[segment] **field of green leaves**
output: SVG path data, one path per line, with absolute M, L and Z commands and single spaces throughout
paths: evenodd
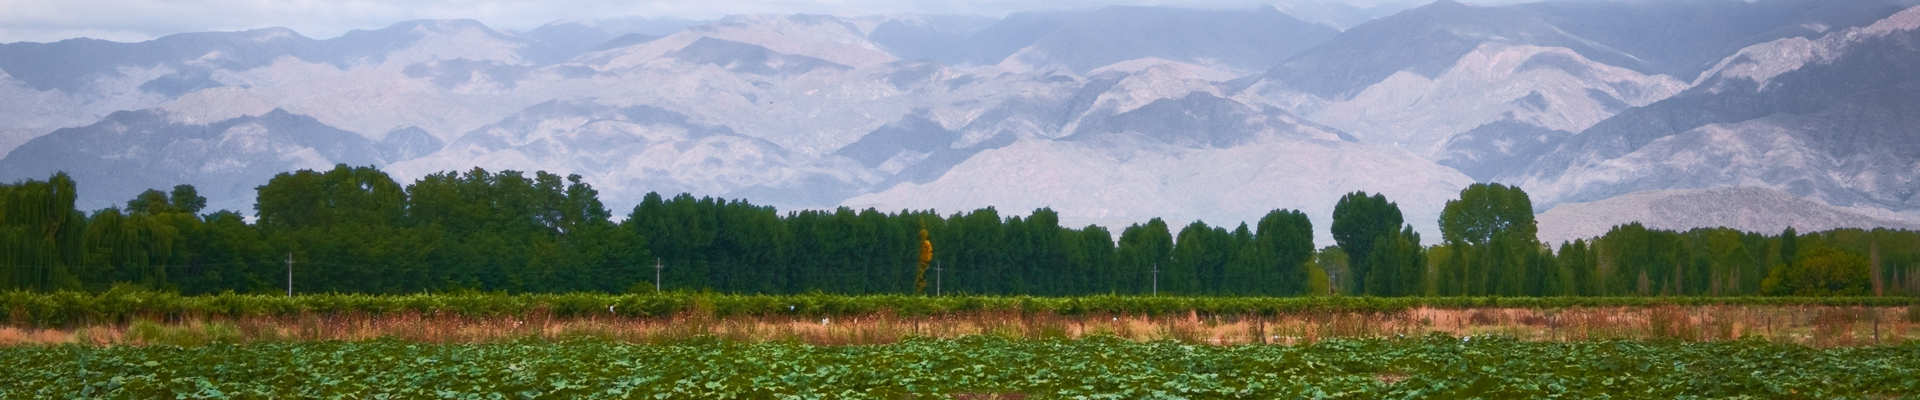
M 1058 399 L 1245 398 L 1659 398 L 1899 398 L 1920 394 L 1920 344 L 1822 349 L 1760 341 L 1686 342 L 1645 341 L 1531 342 L 1503 338 L 1432 336 L 1396 339 L 1334 340 L 1299 346 L 1207 346 L 1165 342 L 1137 342 L 1108 337 L 1037 340 L 979 336 L 950 340 L 920 339 L 873 346 L 814 346 L 790 343 L 743 343 L 706 339 L 650 344 L 585 341 L 431 345 L 396 341 L 267 343 L 241 346 L 25 346 L 0 348 L 0 398 L 507 398 L 802 399 L 1007 398 Z

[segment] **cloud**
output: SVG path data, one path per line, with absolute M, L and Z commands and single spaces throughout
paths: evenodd
M 1107 5 L 1168 5 L 1195 8 L 1249 8 L 1276 2 L 1317 2 L 1329 0 L 1057 0 L 1039 4 L 1026 0 L 918 0 L 663 0 L 645 1 L 591 0 L 82 0 L 0 0 L 0 42 L 61 40 L 79 36 L 121 41 L 138 41 L 181 32 L 232 31 L 271 27 L 287 27 L 313 38 L 330 38 L 355 29 L 376 29 L 405 20 L 471 18 L 501 29 L 526 30 L 554 20 L 635 16 L 709 19 L 731 14 L 794 13 L 837 14 L 928 13 L 998 16 L 1042 7 L 1052 9 L 1092 8 Z M 1364 7 L 1380 3 L 1403 3 L 1420 0 L 1330 0 Z

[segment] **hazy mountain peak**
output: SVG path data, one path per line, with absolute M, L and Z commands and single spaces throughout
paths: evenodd
M 1275 9 L 1301 20 L 1326 25 L 1342 31 L 1374 19 L 1387 16 L 1404 9 L 1421 5 L 1416 1 L 1351 2 L 1336 0 L 1294 0 L 1272 4 Z
M 1158 100 L 1180 98 L 1196 92 L 1204 92 L 1215 97 L 1230 97 L 1229 89 L 1216 83 L 1231 75 L 1205 67 L 1153 58 L 1126 61 L 1098 69 L 1089 74 L 1093 79 L 1119 79 L 1112 89 L 1100 94 L 1094 102 L 1095 106 L 1116 114 L 1128 112 Z
M 1568 48 L 1592 61 L 1640 71 L 1645 71 L 1648 65 L 1633 56 L 1570 34 L 1549 23 L 1536 13 L 1519 9 L 1473 6 L 1451 1 L 1440 1 L 1368 22 L 1341 33 L 1322 45 L 1301 53 L 1265 73 L 1265 79 L 1293 90 L 1332 100 L 1344 100 L 1402 70 L 1432 79 L 1453 68 L 1461 58 L 1488 42 L 1509 44 Z
M 1809 63 L 1830 64 L 1847 51 L 1849 46 L 1867 39 L 1912 31 L 1920 27 L 1920 7 L 1913 7 L 1867 26 L 1851 28 L 1841 32 L 1835 32 L 1813 39 L 1794 37 L 1780 39 L 1743 48 L 1733 56 L 1726 58 L 1699 76 L 1693 85 L 1699 85 L 1715 79 L 1714 90 L 1727 83 L 1727 79 L 1744 79 L 1754 82 L 1762 91 L 1768 87 L 1772 78 L 1784 73 L 1798 69 Z
M 1289 56 L 1312 47 L 1336 35 L 1338 31 L 1330 27 L 1301 21 L 1271 7 L 1262 7 L 1252 10 L 1197 10 L 1162 7 L 1108 6 L 1073 17 L 1036 39 L 1032 45 L 1009 56 L 1007 60 L 1034 67 L 1057 65 L 1082 73 L 1121 61 L 1150 57 L 1198 64 L 1242 74 L 1264 70 L 1278 64 Z
M 259 116 L 279 109 L 272 103 L 253 95 L 243 88 L 228 86 L 202 90 L 187 94 L 167 103 L 160 105 L 156 109 L 166 112 L 171 122 L 183 124 L 201 124 L 237 118 L 250 115 Z
M 540 41 L 568 55 L 579 54 L 595 48 L 615 38 L 614 35 L 596 27 L 593 20 L 584 20 L 580 21 L 557 21 L 543 25 L 533 30 L 526 32 L 524 36 Z
M 283 27 L 270 27 L 249 30 L 244 32 L 253 35 L 252 40 L 259 42 L 265 42 L 285 38 L 299 40 L 304 40 L 306 37 L 289 28 Z
M 1557 243 L 1599 237 L 1615 226 L 1638 222 L 1652 229 L 1683 231 L 1699 228 L 1729 228 L 1746 232 L 1778 233 L 1790 226 L 1804 233 L 1846 228 L 1872 229 L 1877 228 L 1920 229 L 1920 223 L 1898 218 L 1890 213 L 1836 207 L 1769 188 L 1747 187 L 1718 187 L 1705 189 L 1641 191 L 1587 203 L 1562 203 L 1537 216 L 1539 237 L 1543 243 Z
M 383 29 L 367 31 L 355 30 L 328 41 L 342 64 L 349 66 L 377 66 L 383 68 L 399 68 L 425 62 L 458 59 L 499 62 L 520 65 L 540 64 L 556 61 L 564 55 L 554 50 L 534 46 L 526 39 L 494 30 L 477 21 L 466 19 L 420 20 L 401 22 Z
M 601 51 L 631 46 L 645 43 L 660 39 L 665 36 L 650 35 L 641 33 L 631 33 L 604 41 L 588 51 Z
M 0 161 L 0 180 L 42 178 L 56 171 L 65 171 L 83 184 L 78 204 L 81 209 L 94 209 L 114 205 L 148 188 L 165 188 L 182 183 L 195 185 L 209 200 L 210 209 L 246 210 L 253 199 L 252 190 L 276 173 L 305 168 L 326 168 L 338 162 L 353 165 L 384 165 L 381 149 L 361 135 L 328 126 L 313 118 L 276 108 L 257 115 L 244 115 L 216 121 L 182 122 L 179 115 L 160 109 L 116 112 L 89 126 L 61 129 L 28 142 Z
M 1109 73 L 1134 74 L 1151 73 L 1172 73 L 1184 75 L 1192 78 L 1218 82 L 1230 80 L 1237 77 L 1228 71 L 1224 71 L 1201 65 L 1164 59 L 1155 56 L 1118 62 L 1089 71 L 1087 76 L 1096 76 Z
M 1372 142 L 1396 144 L 1418 155 L 1438 159 L 1452 136 L 1497 121 L 1515 121 L 1547 130 L 1580 131 L 1609 117 L 1627 107 L 1648 104 L 1683 90 L 1686 84 L 1663 75 L 1646 75 L 1633 70 L 1596 62 L 1566 48 L 1485 42 L 1459 57 L 1450 68 L 1429 78 L 1411 71 L 1398 72 L 1343 101 L 1333 102 L 1307 114 L 1314 120 L 1345 130 Z
M 663 56 L 694 64 L 709 64 L 733 71 L 761 75 L 794 75 L 807 73 L 819 68 L 844 69 L 848 67 L 817 58 L 776 53 L 762 46 L 707 37 L 703 37 L 682 49 L 667 53 Z
M 817 58 L 843 65 L 861 67 L 885 63 L 897 59 L 866 38 L 866 28 L 838 17 L 821 15 L 734 15 L 716 22 L 689 28 L 685 33 L 756 45 L 781 53 Z

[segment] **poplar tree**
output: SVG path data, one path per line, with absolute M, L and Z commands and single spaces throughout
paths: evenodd
M 1350 271 L 1355 288 L 1364 294 L 1367 280 L 1374 272 L 1371 255 L 1377 241 L 1391 232 L 1398 232 L 1405 220 L 1396 202 L 1389 202 L 1384 195 L 1376 194 L 1370 196 L 1364 192 L 1357 191 L 1343 196 L 1335 206 L 1331 231 L 1336 242 L 1350 257 Z

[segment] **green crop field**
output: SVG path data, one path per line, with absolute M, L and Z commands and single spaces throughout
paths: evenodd
M 1756 341 L 1690 342 L 1530 342 L 1502 338 L 1433 336 L 1413 338 L 1326 341 L 1305 346 L 1207 346 L 1165 342 L 1137 342 L 1108 337 L 1028 340 L 981 336 L 952 340 L 914 339 L 882 346 L 821 346 L 787 343 L 742 343 L 708 339 L 650 344 L 586 341 L 427 345 L 397 341 L 272 343 L 241 346 L 27 346 L 0 348 L 0 398 L 705 398 L 784 399 L 1019 398 L 1054 399 L 1244 398 L 1253 399 L 1304 398 L 1900 398 L 1920 394 L 1920 344 L 1821 349 Z
M 0 398 L 369 398 L 936 399 L 1627 398 L 1883 399 L 1920 397 L 1920 341 L 1912 340 L 1920 310 L 1908 298 L 1820 297 L 1419 298 L 1335 297 L 951 296 L 739 295 L 677 292 L 650 294 L 207 295 L 185 296 L 163 292 L 113 291 L 99 294 L 0 292 Z

